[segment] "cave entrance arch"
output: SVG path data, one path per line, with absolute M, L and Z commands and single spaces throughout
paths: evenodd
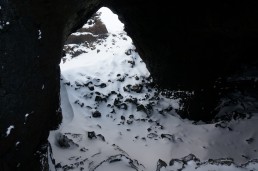
M 79 29 L 68 37 L 63 48 L 63 56 L 60 63 L 61 73 L 61 91 L 66 90 L 65 86 L 72 87 L 76 90 L 85 89 L 84 93 L 82 92 L 84 99 L 91 98 L 95 99 L 96 103 L 103 101 L 107 103 L 107 99 L 112 93 L 119 94 L 126 91 L 129 96 L 132 89 L 132 92 L 141 93 L 144 84 L 152 84 L 149 71 L 147 69 L 145 64 L 140 57 L 131 39 L 124 30 L 124 25 L 119 21 L 117 16 L 109 9 L 105 7 L 102 7 Z M 99 106 L 95 106 L 89 102 L 82 102 L 78 99 L 74 99 L 74 102 L 70 100 L 70 103 L 77 103 L 84 108 L 96 108 Z M 66 93 L 61 93 L 61 95 L 66 94 L 64 98 L 68 98 Z M 66 117 L 67 112 L 63 111 L 64 117 Z M 144 94 L 139 94 L 139 96 L 144 96 Z M 91 104 L 92 106 L 88 106 L 87 103 Z M 117 107 L 121 106 L 117 103 Z M 100 92 L 105 93 L 100 95 Z
M 176 100 L 170 98 L 169 92 L 166 94 L 160 95 L 158 90 L 154 88 L 148 71 L 132 43 L 132 41 L 123 30 L 123 26 L 119 23 L 114 27 L 116 20 L 103 24 L 100 19 L 103 21 L 103 16 L 99 14 L 108 10 L 101 8 L 90 20 L 74 33 L 69 36 L 64 47 L 64 55 L 61 61 L 61 102 L 63 117 L 63 121 L 59 129 L 51 132 L 49 138 L 50 145 L 53 153 L 50 155 L 55 162 L 53 168 L 86 168 L 91 167 L 92 171 L 98 168 L 97 162 L 105 163 L 101 158 L 106 158 L 111 161 L 113 157 L 118 158 L 117 161 L 124 161 L 129 160 L 129 167 L 143 169 L 142 165 L 138 163 L 140 153 L 138 152 L 144 144 L 145 128 L 155 126 L 157 121 L 149 118 L 153 115 L 162 116 L 166 114 L 175 114 L 175 109 L 178 105 Z M 169 155 L 169 150 L 160 151 L 158 147 L 153 150 L 145 150 L 141 153 L 151 152 L 145 156 L 152 156 L 145 159 L 143 164 L 150 170 L 155 170 L 156 166 L 155 164 L 159 157 L 165 155 Z M 133 144 L 141 134 L 142 142 Z M 76 149 L 87 153 L 76 153 Z M 130 138 L 125 136 L 131 132 Z M 170 149 L 170 144 L 165 146 Z M 159 125 L 157 129 L 164 127 Z M 90 152 L 94 155 L 89 157 Z M 74 163 L 73 159 L 79 160 Z M 139 128 L 134 129 L 134 125 Z M 138 131 L 143 133 L 138 135 Z M 85 158 L 89 160 L 81 161 Z M 104 14 L 102 15 L 107 15 L 111 12 Z M 124 146 L 129 143 L 128 147 Z M 161 147 L 162 143 L 158 146 Z
M 235 2 L 233 6 L 230 2 L 220 2 L 215 4 L 192 2 L 184 3 L 175 1 L 172 7 L 164 1 L 160 2 L 143 0 L 120 1 L 116 0 L 104 1 L 92 0 L 86 1 L 80 0 L 75 2 L 70 0 L 44 1 L 30 1 L 26 3 L 19 1 L 11 0 L 9 1 L 0 1 L 0 12 L 1 24 L 0 35 L 1 82 L 0 87 L 1 121 L 0 125 L 1 137 L 1 154 L 0 163 L 4 170 L 17 170 L 18 166 L 22 168 L 39 168 L 39 163 L 33 154 L 41 145 L 46 143 L 49 130 L 55 128 L 58 122 L 59 104 L 59 64 L 64 41 L 68 35 L 79 27 L 102 5 L 107 6 L 118 14 L 126 25 L 126 30 L 133 39 L 143 59 L 146 63 L 155 81 L 164 87 L 194 90 L 200 93 L 199 99 L 205 103 L 189 106 L 190 111 L 196 111 L 204 114 L 213 109 L 213 101 L 218 99 L 216 96 L 220 89 L 214 91 L 213 84 L 219 77 L 224 81 L 227 76 L 239 70 L 240 66 L 245 63 L 257 68 L 257 16 L 256 12 L 257 4 L 248 2 Z M 253 85 L 257 87 L 257 82 L 250 81 L 250 84 L 242 84 L 244 90 Z M 205 101 L 210 98 L 209 94 L 215 95 L 211 102 Z M 203 104 L 208 106 L 207 111 L 201 111 Z M 163 33 L 162 35 L 152 33 Z M 172 56 L 174 61 L 170 62 Z

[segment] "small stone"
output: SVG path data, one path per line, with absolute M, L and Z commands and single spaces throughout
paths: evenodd
M 99 134 L 97 136 L 103 141 L 105 142 L 105 137 L 103 135 Z
M 121 160 L 121 159 L 114 159 L 110 161 L 108 162 L 111 163 L 122 161 Z
M 129 118 L 132 119 L 134 118 L 134 115 L 129 115 Z
M 151 123 L 154 121 L 151 119 L 149 119 L 148 122 Z
M 112 94 L 118 94 L 114 91 L 109 92 Z
M 128 50 L 124 53 L 128 56 L 132 54 L 132 49 L 128 49 Z
M 105 88 L 107 85 L 104 83 L 102 83 L 98 86 L 101 88 Z
M 159 137 L 158 136 L 158 135 L 154 133 L 150 133 L 146 136 L 151 139 Z
M 65 85 L 70 86 L 72 84 L 69 82 L 64 83 Z
M 164 139 L 165 138 L 171 141 L 175 142 L 175 136 L 174 135 L 166 134 L 161 134 L 161 138 Z
M 93 91 L 94 90 L 94 86 L 88 86 L 89 90 Z
M 141 93 L 141 92 L 143 88 L 144 87 L 140 84 L 135 84 L 137 85 L 133 85 L 131 88 L 131 90 L 137 93 Z
M 101 117 L 101 113 L 99 111 L 95 111 L 92 113 L 92 117 L 97 118 Z
M 61 163 L 57 163 L 55 166 L 55 168 L 61 168 L 61 166 L 62 168 Z
M 89 150 L 84 147 L 79 150 L 82 152 L 87 152 L 85 151 Z
M 117 94 L 117 96 L 119 99 L 123 99 L 123 96 L 121 94 Z
M 56 135 L 58 144 L 61 148 L 63 148 L 78 147 L 79 145 L 73 142 L 73 140 L 68 138 L 67 136 L 60 133 L 59 133 Z
M 167 166 L 166 162 L 165 162 L 160 159 L 159 159 L 157 164 L 157 168 L 156 171 L 160 171 L 162 167 L 167 167 Z
M 95 94 L 100 95 L 101 95 L 101 93 L 96 91 Z
M 88 138 L 93 139 L 93 138 L 97 138 L 94 131 L 90 132 L 88 132 Z
M 254 138 L 250 138 L 245 141 L 249 144 L 251 144 L 254 140 Z
M 134 122 L 132 120 L 128 120 L 126 121 L 128 125 L 132 124 Z
M 127 110 L 128 106 L 127 108 L 127 104 L 123 103 L 119 105 L 119 109 L 122 109 Z
M 106 97 L 98 96 L 96 96 L 95 99 L 96 102 L 107 102 L 107 101 Z

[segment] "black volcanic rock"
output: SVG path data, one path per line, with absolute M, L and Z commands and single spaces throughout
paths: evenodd
M 163 167 L 166 167 L 167 166 L 166 162 L 162 161 L 164 160 L 159 159 L 157 163 L 157 167 L 156 171 L 161 171 L 159 170 Z
M 95 111 L 92 113 L 92 117 L 97 118 L 101 117 L 101 113 L 99 111 Z
M 69 148 L 78 147 L 79 145 L 72 141 L 74 140 L 70 139 L 65 135 L 62 135 L 61 133 L 57 135 L 57 142 L 59 146 L 59 147 L 64 148 Z
M 41 165 L 39 156 L 33 154 L 37 151 L 41 151 L 40 147 L 45 143 L 47 146 L 47 141 L 49 130 L 57 128 L 61 120 L 61 114 L 59 98 L 60 84 L 60 72 L 59 65 L 62 54 L 63 43 L 68 35 L 77 28 L 81 26 L 99 7 L 100 0 L 93 0 L 85 1 L 81 0 L 74 2 L 67 0 L 43 1 L 23 1 L 12 0 L 8 1 L 0 1 L 0 21 L 2 26 L 2 22 L 8 22 L 10 23 L 0 30 L 0 111 L 0 166 L 2 171 L 29 170 L 41 170 Z M 6 130 L 10 125 L 14 125 L 14 128 L 9 136 L 6 138 Z M 24 125 L 24 118 L 26 114 L 31 114 L 29 119 Z M 15 145 L 18 140 L 21 147 L 17 150 Z
M 92 132 L 88 132 L 88 138 L 90 139 L 97 138 L 95 132 L 93 130 Z

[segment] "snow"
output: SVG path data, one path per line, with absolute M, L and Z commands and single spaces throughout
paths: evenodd
M 0 21 L 0 29 L 5 29 L 3 28 L 11 23 L 8 21 L 4 22 L 6 21 Z
M 20 167 L 20 163 L 18 163 L 16 167 L 19 168 Z
M 85 35 L 90 35 L 94 36 L 94 34 L 87 32 L 78 32 L 70 34 L 76 36 Z
M 74 48 L 74 52 L 81 50 L 88 52 L 75 57 L 67 53 L 60 64 L 61 72 L 61 104 L 63 119 L 59 129 L 50 132 L 49 139 L 53 152 L 51 158 L 55 159 L 55 167 L 50 160 L 51 169 L 64 170 L 68 169 L 72 170 L 109 171 L 125 171 L 138 170 L 151 171 L 156 170 L 159 159 L 169 164 L 172 159 L 179 159 L 193 153 L 202 163 L 192 160 L 188 160 L 183 171 L 192 170 L 196 167 L 198 171 L 211 170 L 234 170 L 241 171 L 249 169 L 258 169 L 257 162 L 237 167 L 258 157 L 258 131 L 258 118 L 257 113 L 253 113 L 252 119 L 232 120 L 226 123 L 222 122 L 207 124 L 194 124 L 186 119 L 180 119 L 175 110 L 180 108 L 179 99 L 173 98 L 173 93 L 168 91 L 172 96 L 167 96 L 148 84 L 148 78 L 150 74 L 136 51 L 131 39 L 123 30 L 123 24 L 117 20 L 117 16 L 112 14 L 108 8 L 100 8 L 101 18 L 106 25 L 109 32 L 108 37 L 100 43 L 95 43 L 93 49 L 83 45 L 67 45 Z M 232 158 L 236 164 L 228 165 L 215 165 L 206 161 L 210 159 L 228 158 Z M 174 165 L 169 165 L 160 169 L 163 171 L 169 171 L 182 167 L 180 163 L 175 162 Z M 100 115 L 92 115 L 98 111 Z
M 20 143 L 18 140 L 15 145 L 18 146 Z
M 6 136 L 10 136 L 8 135 L 10 134 L 12 129 L 14 129 L 14 125 L 10 125 L 7 129 L 6 134 Z
M 26 114 L 25 115 L 25 119 L 24 124 L 26 124 L 27 119 L 29 115 L 28 113 Z
M 42 35 L 41 30 L 38 30 L 38 39 L 39 39 L 43 38 L 40 36 Z
M 101 20 L 105 23 L 107 28 L 108 32 L 112 33 L 121 32 L 124 28 L 124 24 L 122 23 L 118 20 L 118 16 L 113 13 L 109 8 L 104 7 L 100 8 L 99 11 L 97 11 L 102 13 L 101 18 Z M 107 23 L 113 23 L 111 24 L 106 24 Z

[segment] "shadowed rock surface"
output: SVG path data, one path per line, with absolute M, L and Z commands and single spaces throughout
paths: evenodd
M 90 26 L 87 28 L 81 28 L 76 31 L 79 33 L 81 33 L 86 32 L 90 34 L 73 35 L 73 34 L 69 36 L 65 42 L 66 46 L 68 44 L 78 44 L 88 42 L 86 43 L 91 44 L 99 39 L 104 38 L 108 32 L 106 27 L 102 22 L 99 17 L 99 14 L 95 13 L 87 23 Z
M 258 6 L 256 3 L 234 2 L 233 4 L 225 2 L 220 3 L 200 2 L 175 2 L 171 5 L 164 3 L 155 1 L 147 2 L 143 0 L 127 1 L 112 0 L 108 2 L 108 7 L 116 12 L 125 25 L 125 29 L 133 40 L 142 58 L 145 62 L 156 83 L 163 88 L 187 90 L 193 90 L 195 95 L 186 99 L 184 111 L 181 111 L 181 116 L 197 120 L 210 120 L 216 113 L 214 109 L 221 95 L 226 93 L 226 88 L 234 89 L 235 82 L 230 85 L 226 80 L 231 74 L 242 72 L 242 66 L 255 66 L 257 68 L 256 50 L 258 33 L 258 12 L 254 9 Z M 254 87 L 258 83 L 253 81 L 244 88 L 246 89 Z
M 181 90 L 195 91 L 194 96 L 185 99 L 185 109 L 182 113 L 182 117 L 198 120 L 211 120 L 214 115 L 214 109 L 220 97 L 236 87 L 244 90 L 257 87 L 257 81 L 252 80 L 247 83 L 237 82 L 228 82 L 227 78 L 233 74 L 241 73 L 244 67 L 257 69 L 257 62 L 258 14 L 257 9 L 258 5 L 254 2 L 229 3 L 223 2 L 213 4 L 193 2 L 183 3 L 175 2 L 169 6 L 166 1 L 129 0 L 113 0 L 105 1 L 95 0 L 83 1 L 57 0 L 53 1 L 47 0 L 26 1 L 10 0 L 0 0 L 0 70 L 0 166 L 1 170 L 43 170 L 44 162 L 42 155 L 47 151 L 40 148 L 46 144 L 49 130 L 57 127 L 61 119 L 59 107 L 59 64 L 64 43 L 69 34 L 82 26 L 100 6 L 105 5 L 118 14 L 121 20 L 125 24 L 126 30 L 134 42 L 141 56 L 145 62 L 155 81 L 161 88 L 168 88 L 172 90 L 182 89 Z M 6 132 L 12 124 L 14 127 L 8 136 Z M 40 157 L 43 164 L 39 162 Z
M 1 133 L 0 142 L 0 166 L 1 170 L 36 170 L 42 170 L 38 154 L 44 152 L 40 149 L 43 144 L 46 144 L 49 130 L 57 127 L 61 119 L 60 108 L 59 110 L 60 73 L 59 64 L 63 46 L 65 40 L 72 30 L 84 23 L 99 7 L 99 1 L 95 0 L 86 1 L 80 0 L 75 3 L 69 0 L 64 0 L 48 1 L 44 0 L 32 1 L 21 1 L 15 0 L 9 1 L 1 0 L 0 3 L 1 8 L 0 13 L 0 18 L 1 24 L 9 22 L 9 25 L 4 25 L 0 31 L 0 63 L 1 69 L 0 80 L 0 129 Z M 9 135 L 6 134 L 7 128 L 11 125 L 15 125 Z M 25 117 L 26 113 L 29 116 Z

